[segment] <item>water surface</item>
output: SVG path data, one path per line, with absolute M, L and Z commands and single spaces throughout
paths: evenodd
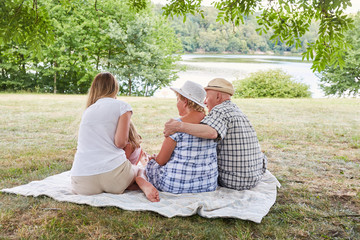
M 219 77 L 232 81 L 245 78 L 251 73 L 262 70 L 277 69 L 281 69 L 291 75 L 295 81 L 304 83 L 310 86 L 310 90 L 313 98 L 321 98 L 325 95 L 319 87 L 319 79 L 311 70 L 312 63 L 307 61 L 302 61 L 302 57 L 282 56 L 254 55 L 204 55 L 188 54 L 182 56 L 182 60 L 178 64 L 186 66 L 187 70 L 179 73 L 179 78 L 171 84 L 171 87 L 180 88 L 186 80 L 190 80 L 206 86 L 208 82 L 214 78 Z M 175 97 L 175 95 L 169 88 L 165 88 L 155 93 L 155 97 Z

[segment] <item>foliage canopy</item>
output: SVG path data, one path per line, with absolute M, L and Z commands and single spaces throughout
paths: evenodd
M 257 30 L 261 33 L 267 33 L 271 28 L 273 31 L 272 40 L 277 41 L 281 41 L 289 45 L 295 44 L 299 48 L 301 43 L 300 38 L 308 31 L 312 21 L 319 21 L 320 26 L 317 39 L 314 42 L 308 43 L 307 50 L 303 55 L 304 59 L 314 59 L 312 68 L 315 72 L 325 69 L 326 64 L 343 66 L 345 52 L 349 46 L 343 34 L 353 26 L 351 18 L 344 13 L 344 9 L 351 5 L 351 0 L 272 0 L 265 1 L 259 0 L 222 0 L 213 2 L 213 6 L 219 10 L 217 20 L 221 22 L 230 22 L 236 25 L 244 22 L 244 17 L 254 14 L 257 10 L 261 12 L 258 18 L 258 22 L 260 26 Z M 49 12 L 39 4 L 46 0 L 16 0 L 12 1 L 2 1 L 0 6 L 1 10 L 0 31 L 0 41 L 2 44 L 14 41 L 20 44 L 25 42 L 32 43 L 33 48 L 38 48 L 36 42 L 48 43 L 55 36 L 52 32 L 53 28 L 50 22 Z M 164 14 L 170 16 L 184 16 L 185 20 L 188 12 L 192 14 L 198 13 L 203 14 L 201 7 L 202 0 L 169 0 L 164 9 Z M 127 4 L 136 11 L 140 11 L 149 5 L 149 0 L 126 0 Z M 59 0 L 58 4 L 67 9 L 75 1 Z M 98 12 L 102 11 L 98 6 L 98 0 L 93 0 L 93 8 Z M 10 34 L 15 28 L 15 34 Z
M 107 1 L 95 1 L 95 8 L 93 0 L 72 0 L 70 4 L 65 7 L 56 1 L 50 0 L 43 0 L 37 5 L 51 16 L 49 23 L 52 30 L 53 40 L 49 42 L 36 42 L 37 46 L 25 39 L 11 38 L 0 44 L 0 90 L 6 91 L 33 90 L 41 92 L 78 93 L 86 93 L 96 72 L 103 71 L 112 71 L 120 82 L 122 87 L 119 93 L 131 95 L 151 95 L 159 88 L 168 84 L 177 77 L 174 63 L 179 57 L 175 54 L 180 48 L 180 44 L 170 26 L 160 16 L 153 14 L 150 8 L 146 8 L 137 13 L 121 0 Z M 33 54 L 35 47 L 38 54 Z
M 312 69 L 315 71 L 320 71 L 324 69 L 327 64 L 344 66 L 343 60 L 345 52 L 350 46 L 345 40 L 344 33 L 353 27 L 353 22 L 351 18 L 344 13 L 344 9 L 351 5 L 351 0 L 337 0 L 333 1 L 321 0 L 270 0 L 266 1 L 258 0 L 222 0 L 213 2 L 214 7 L 219 10 L 217 21 L 223 22 L 232 22 L 235 26 L 244 23 L 244 18 L 255 13 L 257 11 L 261 12 L 257 23 L 261 26 L 256 30 L 260 33 L 267 33 L 271 28 L 273 32 L 271 40 L 284 42 L 288 45 L 296 44 L 296 47 L 301 47 L 301 38 L 309 29 L 312 21 L 318 21 L 320 26 L 317 39 L 313 42 L 308 43 L 306 51 L 303 55 L 303 59 L 313 59 L 313 64 Z M 176 0 L 170 0 L 164 9 L 166 15 L 175 16 L 183 15 L 185 20 L 186 13 L 204 13 L 200 7 L 202 0 L 186 0 L 182 1 Z
M 204 18 L 202 18 L 200 14 L 188 15 L 184 24 L 182 17 L 178 17 L 170 18 L 169 21 L 183 45 L 184 51 L 189 52 L 221 53 L 225 52 L 239 54 L 255 54 L 259 52 L 273 54 L 281 55 L 287 52 L 296 54 L 306 52 L 307 43 L 312 42 L 316 40 L 318 24 L 314 22 L 307 33 L 300 38 L 301 42 L 301 48 L 296 48 L 295 44 L 289 46 L 279 41 L 276 43 L 270 39 L 274 31 L 270 30 L 265 34 L 260 35 L 256 30 L 259 26 L 257 20 L 258 13 L 244 18 L 244 23 L 235 27 L 230 23 L 221 24 L 215 20 L 219 11 L 211 6 L 202 7 Z M 155 6 L 156 11 L 162 14 L 161 4 Z
M 347 50 L 345 54 L 344 63 L 345 63 L 343 67 L 336 66 L 332 65 L 327 65 L 324 71 L 321 72 L 320 77 L 321 84 L 320 85 L 326 95 L 345 96 L 360 96 L 360 12 L 355 15 L 354 19 L 356 28 L 346 32 L 346 37 L 347 41 L 351 43 L 353 47 Z

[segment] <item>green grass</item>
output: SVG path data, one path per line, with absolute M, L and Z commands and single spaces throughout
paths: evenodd
M 46 197 L 33 198 L 0 193 L 0 239 L 27 239 L 31 238 L 48 239 L 241 239 L 360 239 L 360 99 L 237 99 L 233 101 L 246 113 L 256 130 L 262 147 L 269 159 L 268 169 L 278 178 L 282 185 L 278 193 L 277 201 L 261 224 L 235 219 L 208 219 L 197 216 L 166 218 L 151 212 L 133 212 L 111 207 L 102 208 L 58 202 Z M 72 95 L 0 94 L 0 189 L 13 187 L 50 176 L 70 169 L 76 149 L 77 130 L 85 104 L 86 96 Z M 158 153 L 163 139 L 163 125 L 169 118 L 177 116 L 175 99 L 163 99 L 131 97 L 120 97 L 134 108 L 133 120 L 144 140 L 142 145 L 149 154 Z

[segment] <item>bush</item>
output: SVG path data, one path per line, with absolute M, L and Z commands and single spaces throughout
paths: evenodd
M 286 73 L 280 69 L 275 69 L 277 70 L 260 71 L 253 73 L 248 77 L 244 79 L 234 81 L 233 83 L 235 90 L 234 97 L 247 98 L 259 98 L 263 97 L 272 98 L 292 98 L 311 97 L 311 94 L 309 90 L 309 86 L 303 83 L 299 83 L 292 79 L 292 76 Z

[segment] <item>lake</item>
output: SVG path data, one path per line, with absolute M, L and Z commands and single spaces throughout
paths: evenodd
M 179 78 L 171 84 L 171 87 L 180 88 L 186 80 L 190 80 L 206 86 L 209 81 L 217 77 L 225 78 L 231 82 L 238 79 L 242 79 L 246 77 L 251 73 L 261 70 L 277 69 L 281 69 L 288 73 L 297 81 L 309 85 L 313 98 L 321 98 L 325 97 L 323 92 L 319 86 L 319 79 L 311 70 L 312 63 L 307 61 L 302 61 L 301 57 L 281 56 L 259 55 L 207 55 L 187 54 L 182 56 L 182 60 L 178 63 L 187 67 L 186 71 L 180 72 L 178 74 Z M 154 96 L 157 97 L 175 97 L 175 95 L 170 88 L 165 88 L 156 92 Z

